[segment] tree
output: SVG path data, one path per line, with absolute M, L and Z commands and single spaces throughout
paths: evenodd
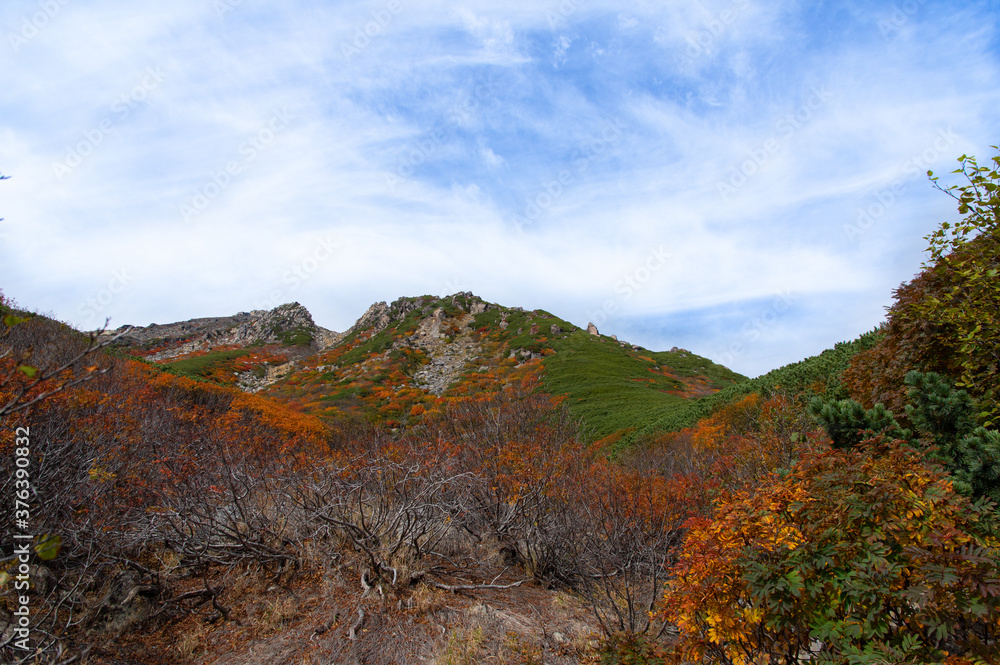
M 831 439 L 835 448 L 849 450 L 875 435 L 884 434 L 897 438 L 904 436 L 891 412 L 880 403 L 867 410 L 859 402 L 850 399 L 834 401 L 827 401 L 817 395 L 809 404 L 808 411 L 827 432 Z
M 909 402 L 904 411 L 913 429 L 903 429 L 892 414 L 881 403 L 868 410 L 855 400 L 825 401 L 818 397 L 809 404 L 809 412 L 827 431 L 835 448 L 850 450 L 877 436 L 890 440 L 897 440 L 912 449 L 920 451 L 930 459 L 940 464 L 950 472 L 956 491 L 975 500 L 985 497 L 1000 504 L 1000 432 L 979 426 L 976 419 L 976 403 L 965 390 L 956 389 L 945 377 L 935 373 L 923 373 L 913 370 L 905 376 Z
M 844 383 L 855 397 L 868 407 L 880 402 L 901 415 L 906 402 L 905 375 L 911 370 L 941 373 L 951 378 L 980 405 L 976 417 L 982 425 L 989 426 L 1000 421 L 1000 281 L 1000 160 L 999 154 L 991 158 L 991 166 L 979 166 L 975 158 L 962 155 L 959 159 L 962 167 L 953 172 L 964 177 L 968 184 L 942 187 L 932 172 L 927 172 L 935 186 L 956 200 L 962 218 L 958 223 L 945 222 L 927 238 L 929 258 L 918 276 L 895 291 L 895 300 L 882 331 L 882 340 L 872 350 L 858 355 L 844 374 Z
M 934 233 L 928 236 L 931 261 L 926 267 L 943 280 L 947 287 L 938 295 L 919 302 L 910 315 L 937 322 L 952 331 L 959 374 L 957 386 L 970 390 L 982 403 L 981 419 L 986 426 L 1000 419 L 999 393 L 1000 383 L 1000 275 L 1000 146 L 991 146 L 999 152 L 992 159 L 992 166 L 979 166 L 975 158 L 962 155 L 959 159 L 961 167 L 954 172 L 965 176 L 968 185 L 941 188 L 932 172 L 927 172 L 937 187 L 959 202 L 959 212 L 966 216 L 954 226 L 946 222 Z
M 1000 596 L 997 541 L 984 534 L 981 523 L 992 509 L 956 493 L 947 477 L 920 453 L 905 446 L 866 444 L 848 451 L 821 445 L 803 457 L 786 477 L 775 476 L 758 490 L 721 503 L 714 518 L 692 520 L 664 600 L 663 615 L 679 627 L 678 656 L 685 662 L 701 662 L 706 656 L 719 663 L 800 662 L 805 658 L 834 663 L 939 663 L 950 657 L 995 658 Z
M 985 497 L 1000 504 L 1000 431 L 990 430 L 977 425 L 975 404 L 966 391 L 957 389 L 950 385 L 944 377 L 934 373 L 923 374 L 912 370 L 906 377 L 911 404 L 906 409 L 907 415 L 917 434 L 913 441 L 927 451 L 932 459 L 942 464 L 952 475 L 953 483 L 957 491 L 974 499 Z
M 22 344 L 3 344 L 0 348 L 0 420 L 9 415 L 27 408 L 53 395 L 90 380 L 103 373 L 96 365 L 85 366 L 85 361 L 100 349 L 114 342 L 118 336 L 103 340 L 98 339 L 102 330 L 89 334 L 85 345 L 78 345 L 71 355 L 49 363 L 30 362 L 34 352 L 33 346 Z M 29 324 L 33 317 L 13 312 L 0 290 L 0 341 L 10 342 L 11 332 L 23 332 L 30 337 L 34 332 Z M 15 346 L 21 349 L 15 355 Z M 34 323 L 44 326 L 49 323 Z M 15 331 L 15 326 L 22 326 Z

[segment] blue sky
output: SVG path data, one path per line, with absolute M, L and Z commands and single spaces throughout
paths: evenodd
M 997 2 L 814 2 L 739 0 L 616 3 L 594 0 L 477 2 L 184 0 L 149 6 L 98 0 L 11 1 L 0 6 L 0 171 L 13 177 L 0 185 L 0 288 L 23 304 L 83 328 L 182 320 L 302 302 L 321 326 L 344 331 L 374 301 L 467 290 L 504 305 L 541 309 L 655 350 L 684 347 L 752 376 L 818 352 L 878 325 L 894 288 L 920 270 L 926 234 L 957 215 L 952 200 L 929 186 L 925 171 L 950 172 L 963 152 L 987 158 L 1000 140 L 1000 45 Z

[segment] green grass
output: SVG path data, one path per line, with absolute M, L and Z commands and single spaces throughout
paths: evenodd
M 662 432 L 676 431 L 691 426 L 724 406 L 756 392 L 766 397 L 779 393 L 796 396 L 802 401 L 806 401 L 814 395 L 821 393 L 832 399 L 842 399 L 848 396 L 839 379 L 840 375 L 848 366 L 852 358 L 858 353 L 869 349 L 876 344 L 881 335 L 877 330 L 862 335 L 853 341 L 839 343 L 819 354 L 774 370 L 756 378 L 742 381 L 704 398 L 689 402 L 671 413 L 666 413 L 650 421 L 629 436 L 628 442 L 632 442 L 642 437 Z
M 652 358 L 662 365 L 669 366 L 675 375 L 686 378 L 699 376 L 707 378 L 709 382 L 720 388 L 744 381 L 748 378 L 723 366 L 687 351 L 645 352 L 639 354 Z
M 363 398 L 372 395 L 372 390 L 370 386 L 352 386 L 340 390 L 335 393 L 321 397 L 320 401 L 332 401 L 349 400 L 355 398 Z
M 299 326 L 292 329 L 278 332 L 276 337 L 286 346 L 308 346 L 313 340 L 313 332 L 307 328 Z
M 219 365 L 236 358 L 247 355 L 251 352 L 245 349 L 227 351 L 221 351 L 174 362 L 161 364 L 163 368 L 168 372 L 199 378 L 206 377 Z
M 545 358 L 545 389 L 554 394 L 568 394 L 567 405 L 573 415 L 586 423 L 587 439 L 601 438 L 622 430 L 643 428 L 686 408 L 691 400 L 672 392 L 684 392 L 684 383 L 655 370 L 665 367 L 667 371 L 682 376 L 706 376 L 714 388 L 723 388 L 745 378 L 704 358 L 689 353 L 685 359 L 671 352 L 655 353 L 637 352 L 623 346 L 608 338 L 594 336 L 579 329 L 552 342 L 556 354 Z M 639 357 L 651 358 L 652 362 Z
M 343 367 L 361 363 L 369 357 L 372 353 L 379 354 L 392 347 L 397 332 L 395 327 L 389 327 L 363 342 L 356 347 L 345 353 L 337 360 L 338 366 Z

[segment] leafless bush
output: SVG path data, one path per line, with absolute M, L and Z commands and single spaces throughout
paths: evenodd
M 344 537 L 366 560 L 368 568 L 363 584 L 384 583 L 395 586 L 427 573 L 421 566 L 429 557 L 448 558 L 437 550 L 454 530 L 454 521 L 462 511 L 458 490 L 463 474 L 451 472 L 441 467 L 425 452 L 393 446 L 384 447 L 376 443 L 353 457 L 320 469 L 298 486 L 288 487 L 290 495 L 301 510 L 309 528 Z M 401 575 L 400 566 L 410 567 L 405 580 Z

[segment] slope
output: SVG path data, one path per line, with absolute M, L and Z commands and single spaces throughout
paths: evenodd
M 655 353 L 606 336 L 591 334 L 543 310 L 531 311 L 489 303 L 468 292 L 446 297 L 424 296 L 374 304 L 338 343 L 302 363 L 300 367 L 269 388 L 267 392 L 306 411 L 333 420 L 354 417 L 383 422 L 392 427 L 414 426 L 422 421 L 425 413 L 435 414 L 447 399 L 496 390 L 513 379 L 523 380 L 528 373 L 540 381 L 539 390 L 563 397 L 572 414 L 586 423 L 588 439 L 602 438 L 623 430 L 634 429 L 668 415 L 688 402 L 745 379 L 732 371 L 683 350 Z

